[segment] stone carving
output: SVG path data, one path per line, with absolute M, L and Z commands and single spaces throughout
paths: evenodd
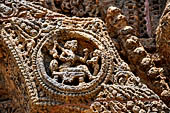
M 161 18 L 160 23 L 157 29 L 157 35 L 156 39 L 157 45 L 159 47 L 157 47 L 159 51 L 160 55 L 164 57 L 163 60 L 164 58 L 167 62 L 168 64 L 170 60 L 169 55 L 169 47 L 170 49 L 169 45 L 170 46 L 169 42 L 170 44 L 169 33 L 169 28 L 170 30 L 169 26 L 170 22 L 169 16 L 170 14 L 169 10 L 170 12 L 170 2 L 167 2 L 167 4 L 163 14 Z
M 130 26 L 128 26 L 128 24 L 127 20 L 125 16 L 121 14 L 121 10 L 119 8 L 113 7 L 109 7 L 108 10 L 106 18 L 106 22 L 108 26 L 108 29 L 112 36 L 113 37 L 116 35 L 118 35 L 118 39 L 122 45 L 122 50 L 124 55 L 127 55 L 128 53 L 128 58 L 131 63 L 131 66 L 133 66 L 133 69 L 137 68 L 136 73 L 139 73 L 139 76 L 147 81 L 147 83 L 157 94 L 163 97 L 166 95 L 168 99 L 169 95 L 166 93 L 165 95 L 164 92 L 169 92 L 169 86 L 167 82 L 166 81 L 167 77 L 161 72 L 162 68 L 156 68 L 154 63 L 151 59 L 151 57 L 147 52 L 139 41 L 139 39 L 133 34 L 134 29 Z M 152 82 L 156 85 L 158 82 L 156 79 L 154 83 L 154 79 L 153 76 L 157 78 L 158 77 L 160 78 L 159 81 L 159 85 L 156 86 L 160 87 L 159 90 L 159 92 L 156 87 L 151 85 L 153 84 L 148 83 L 148 80 L 145 79 L 151 78 L 151 82 Z M 136 64 L 136 67 L 132 65 Z M 165 100 L 167 99 L 165 98 L 164 98 Z M 152 74 L 153 73 L 155 74 Z
M 64 43 L 64 48 L 59 45 L 58 42 L 54 42 L 54 46 L 52 50 L 49 52 L 52 54 L 53 58 L 56 58 L 62 62 L 62 63 L 64 63 L 59 66 L 58 60 L 54 59 L 50 62 L 50 68 L 52 73 L 57 80 L 59 79 L 59 77 L 63 79 L 63 82 L 65 82 L 65 80 L 67 77 L 67 75 L 71 77 L 71 79 L 72 83 L 74 78 L 75 80 L 78 76 L 78 78 L 81 83 L 86 81 L 83 80 L 86 78 L 90 80 L 92 80 L 98 73 L 100 68 L 99 61 L 101 51 L 96 49 L 97 50 L 93 50 L 95 51 L 90 53 L 92 53 L 94 57 L 93 57 L 89 60 L 86 59 L 89 57 L 88 49 L 87 48 L 83 49 L 84 55 L 84 57 L 79 56 L 74 52 L 76 52 L 78 48 L 77 47 L 78 45 L 77 40 L 72 40 L 70 41 L 66 41 L 65 45 Z M 91 73 L 88 68 L 87 65 L 88 64 L 89 67 L 91 63 L 92 65 L 92 69 L 94 70 L 92 74 Z M 56 47 L 62 51 L 61 55 L 58 55 L 58 51 L 57 53 Z M 77 65 L 74 63 L 78 62 L 86 64 L 86 65 L 78 64 Z M 63 77 L 59 75 L 64 75 L 62 74 L 66 75 Z M 75 67 L 72 67 L 73 66 Z M 58 71 L 60 72 L 57 72 Z
M 37 54 L 37 59 L 34 60 L 37 62 L 37 68 L 40 69 L 40 74 L 42 74 L 42 78 L 49 79 L 48 81 L 51 82 L 52 80 L 52 84 L 60 90 L 63 89 L 63 92 L 67 91 L 67 93 L 70 92 L 68 91 L 78 93 L 76 92 L 81 91 L 89 89 L 88 93 L 89 91 L 90 93 L 90 87 L 96 87 L 98 81 L 100 83 L 102 79 L 106 76 L 105 71 L 109 70 L 104 66 L 108 65 L 107 62 L 107 58 L 103 58 L 104 54 L 108 54 L 103 51 L 104 47 L 100 44 L 100 48 L 98 46 L 100 42 L 91 35 L 86 33 L 73 31 L 69 29 L 64 29 L 64 28 L 58 31 L 57 30 L 53 31 L 50 35 L 46 40 L 47 40 L 41 48 L 40 46 L 40 50 Z M 107 64 L 101 64 L 101 62 L 105 63 Z
M 44 4 L 44 6 L 54 11 L 55 11 L 71 16 L 78 16 L 82 17 L 85 16 L 96 17 L 100 17 L 104 20 L 107 13 L 107 8 L 111 6 L 114 6 L 119 8 L 122 9 L 122 13 L 126 16 L 128 20 L 128 24 L 134 28 L 135 30 L 134 32 L 137 36 L 146 38 L 153 37 L 155 34 L 156 28 L 158 25 L 158 23 L 164 8 L 167 0 L 42 0 L 42 4 Z
M 2 0 L 0 2 L 1 7 L 0 10 L 0 47 L 4 47 L 0 51 L 0 58 L 2 61 L 3 69 L 0 69 L 0 90 L 2 97 L 2 102 L 0 99 L 0 111 L 5 112 L 16 112 L 35 113 L 39 112 L 48 113 L 54 113 L 69 112 L 78 113 L 83 112 L 87 113 L 110 112 L 163 112 L 168 113 L 170 110 L 167 106 L 169 103 L 164 100 L 169 97 L 168 96 L 169 87 L 166 76 L 162 72 L 162 68 L 156 67 L 149 53 L 144 48 L 135 35 L 138 35 L 137 27 L 128 26 L 128 21 L 119 8 L 115 7 L 109 7 L 111 2 L 101 11 L 101 7 L 104 7 L 102 3 L 108 4 L 102 0 L 90 1 L 73 0 L 55 1 L 49 0 L 49 2 L 44 1 L 22 0 L 21 1 L 15 0 L 8 1 Z M 97 16 L 102 13 L 105 18 L 106 24 L 101 20 L 97 18 L 90 18 L 68 17 L 62 14 L 56 13 L 64 10 L 64 13 L 73 14 L 79 16 L 83 16 L 87 14 L 90 16 Z M 132 0 L 125 1 L 116 1 L 113 2 L 120 5 L 123 4 L 136 4 L 138 3 Z M 56 12 L 50 10 L 44 7 L 49 7 L 49 3 Z M 122 59 L 126 55 L 128 64 Z M 57 4 L 62 4 L 61 9 L 56 7 Z M 154 87 L 155 83 L 160 83 L 158 87 Z M 9 70 L 8 74 L 2 70 Z M 151 85 L 151 78 L 153 81 L 153 85 Z M 129 9 L 136 9 L 135 6 Z M 116 45 L 117 40 L 120 44 Z M 116 51 L 121 49 L 123 52 Z M 1 88 L 2 84 L 6 87 Z M 149 25 L 146 31 L 150 29 Z M 6 93 L 4 90 L 10 90 Z M 156 88 L 161 89 L 159 92 Z M 151 21 L 147 20 L 147 24 Z M 126 10 L 126 7 L 121 9 Z

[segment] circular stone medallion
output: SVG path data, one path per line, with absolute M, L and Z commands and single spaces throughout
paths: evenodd
M 37 56 L 33 59 L 36 66 L 36 76 L 41 86 L 52 93 L 59 95 L 61 94 L 70 95 L 74 94 L 75 95 L 84 95 L 94 93 L 100 90 L 102 84 L 110 74 L 111 67 L 110 62 L 112 61 L 111 57 L 108 57 L 110 52 L 108 51 L 109 49 L 107 45 L 108 43 L 106 39 L 104 42 L 100 41 L 103 39 L 92 33 L 87 32 L 84 30 L 77 30 L 63 29 L 58 30 L 54 30 L 42 39 L 41 43 L 37 45 L 36 49 L 37 51 L 33 54 Z

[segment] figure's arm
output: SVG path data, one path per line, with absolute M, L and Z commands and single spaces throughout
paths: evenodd
M 54 58 L 59 58 L 59 57 L 58 53 L 56 49 L 57 45 L 56 46 L 57 42 L 55 41 L 54 40 L 54 45 L 52 49 L 51 51 L 50 49 L 50 53 L 53 57 Z
M 61 61 L 68 61 L 68 58 L 65 57 L 66 53 L 64 52 L 62 52 L 62 53 L 59 58 L 60 58 Z
M 84 53 L 84 57 L 77 56 L 80 61 L 84 63 L 86 62 L 88 57 L 89 53 L 87 48 L 86 47 L 83 51 Z
M 56 49 L 56 47 L 60 49 L 61 49 L 64 53 L 65 49 L 59 45 L 57 41 L 54 42 L 55 46 Z
M 69 51 L 71 50 L 66 50 L 65 52 L 64 50 L 60 56 L 60 60 L 65 61 L 73 61 L 74 57 L 75 58 L 74 54 L 70 54 Z
M 59 56 L 56 57 L 60 58 L 60 60 L 64 61 L 68 61 L 68 58 L 65 57 L 66 53 L 66 51 L 63 47 L 59 45 L 57 41 L 54 41 L 54 45 L 53 50 L 56 50 L 56 48 L 60 49 L 62 52 L 63 53 Z M 57 55 L 58 55 L 58 54 L 57 53 Z
M 89 52 L 87 48 L 86 47 L 83 51 L 85 52 L 84 56 L 85 54 L 84 59 L 85 63 L 88 57 L 89 53 Z

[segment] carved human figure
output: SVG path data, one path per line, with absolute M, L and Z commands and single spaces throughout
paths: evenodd
M 58 66 L 58 61 L 55 59 L 53 59 L 50 63 L 50 68 L 51 72 L 58 71 L 59 67 Z
M 79 56 L 75 54 L 77 52 L 77 48 L 78 44 L 77 45 L 77 40 L 70 40 L 72 41 L 67 41 L 63 47 L 60 46 L 57 41 L 54 42 L 54 46 L 52 50 L 50 52 L 51 55 L 55 58 L 54 60 L 52 60 L 50 64 L 50 68 L 53 74 L 55 79 L 58 79 L 58 77 L 61 77 L 63 81 L 61 82 L 65 83 L 69 83 L 73 82 L 75 78 L 78 78 L 80 83 L 84 82 L 84 79 L 86 75 L 88 76 L 89 80 L 90 80 L 94 79 L 93 75 L 90 72 L 87 66 L 85 65 L 80 65 L 73 67 L 76 61 L 79 61 L 81 63 L 86 63 L 88 56 L 88 50 L 87 48 L 83 49 L 84 55 L 84 57 Z M 58 62 L 55 59 L 59 59 L 63 63 L 59 66 L 58 67 Z M 60 49 L 62 52 L 59 56 L 56 48 Z M 96 74 L 98 72 L 97 70 Z M 95 54 L 94 55 L 95 57 Z
M 94 68 L 93 76 L 96 76 L 98 72 L 100 67 L 99 66 L 98 62 L 101 54 L 101 51 L 97 49 L 92 53 L 92 57 L 93 56 L 90 60 L 87 60 L 87 64 L 90 65 L 91 63 L 93 70 Z
M 64 62 L 63 65 L 69 65 L 66 67 L 70 66 L 69 67 L 73 65 L 74 65 L 75 61 L 79 61 L 83 63 L 85 63 L 88 57 L 88 50 L 86 47 L 83 51 L 84 53 L 84 57 L 81 57 L 75 54 L 77 50 L 77 40 L 70 40 L 72 41 L 67 41 L 64 46 L 64 48 L 59 45 L 57 41 L 54 42 L 54 46 L 51 53 L 52 53 L 53 57 L 56 58 L 57 58 L 63 62 Z M 61 55 L 58 55 L 58 53 L 56 49 L 56 47 L 60 49 L 62 51 Z

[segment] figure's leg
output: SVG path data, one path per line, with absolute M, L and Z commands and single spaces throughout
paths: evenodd
M 94 76 L 96 76 L 99 71 L 99 64 L 95 64 L 94 67 L 93 77 Z
M 93 80 L 95 78 L 90 72 L 86 65 L 79 65 L 78 68 L 81 68 L 83 72 L 86 72 L 84 73 L 88 76 L 89 80 Z

